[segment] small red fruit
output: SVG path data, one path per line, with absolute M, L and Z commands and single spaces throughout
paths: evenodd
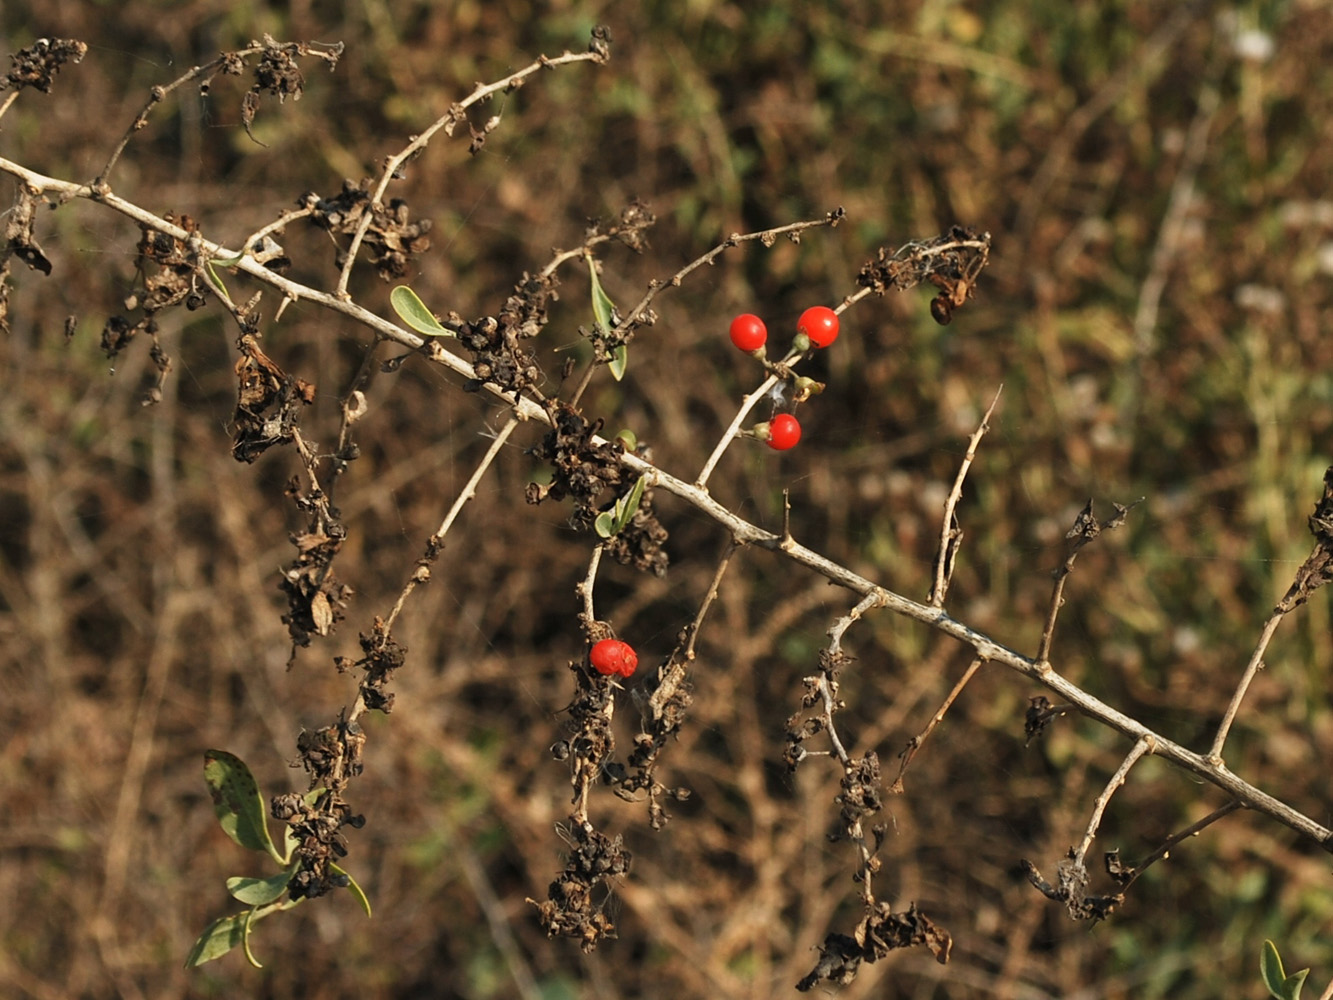
M 838 336 L 840 325 L 839 317 L 833 310 L 825 306 L 816 306 L 806 309 L 800 316 L 797 326 L 798 333 L 804 333 L 815 347 L 825 348 L 832 344 Z
M 630 645 L 618 639 L 606 638 L 593 645 L 588 658 L 594 669 L 604 675 L 619 675 L 627 678 L 635 671 L 638 661 L 637 655 Z
M 801 428 L 796 418 L 790 414 L 784 413 L 776 415 L 769 424 L 767 442 L 770 448 L 782 451 L 789 450 L 799 442 L 801 435 Z
M 730 324 L 729 333 L 732 343 L 739 349 L 746 352 L 757 351 L 765 345 L 767 337 L 767 329 L 762 319 L 752 314 L 742 314 L 735 317 Z

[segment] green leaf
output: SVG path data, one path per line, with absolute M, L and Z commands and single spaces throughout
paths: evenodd
M 1271 940 L 1266 940 L 1261 955 L 1260 971 L 1263 981 L 1271 996 L 1280 1000 L 1299 1000 L 1303 984 L 1309 973 L 1308 968 L 1286 976 L 1277 948 Z
M 453 336 L 453 332 L 444 327 L 409 286 L 397 286 L 391 291 L 390 303 L 401 319 L 410 327 L 417 332 L 427 336 Z
M 646 485 L 646 476 L 640 476 L 628 494 L 617 502 L 619 530 L 627 526 L 639 508 Z
M 1264 984 L 1273 997 L 1282 998 L 1281 988 L 1285 979 L 1285 975 L 1279 954 L 1272 940 L 1266 940 L 1261 953 L 1260 971 Z
M 185 968 L 196 967 L 223 956 L 238 946 L 243 944 L 247 960 L 257 968 L 262 967 L 250 951 L 248 939 L 255 923 L 272 913 L 291 908 L 300 904 L 303 900 L 287 900 L 280 904 L 261 907 L 253 907 L 243 912 L 215 920 L 198 938 L 188 955 L 185 964 Z
M 251 906 L 260 906 L 275 902 L 284 894 L 294 872 L 294 867 L 266 878 L 234 877 L 227 879 L 226 885 L 229 892 L 236 900 Z
M 246 765 L 237 757 L 225 751 L 210 750 L 205 753 L 204 773 L 218 819 L 225 833 L 239 845 L 254 851 L 266 852 L 280 864 L 285 864 L 285 859 L 278 854 L 267 829 L 264 806 L 256 781 Z
M 620 381 L 624 376 L 627 366 L 627 346 L 622 344 L 613 349 L 612 358 L 608 366 L 611 373 L 616 381 Z
M 230 300 L 229 292 L 226 286 L 214 269 L 214 260 L 205 260 L 204 265 L 205 275 L 212 285 L 228 300 Z M 220 260 L 219 263 L 225 263 Z
M 639 508 L 646 483 L 646 477 L 641 475 L 627 495 L 616 500 L 611 509 L 600 513 L 595 521 L 594 527 L 600 537 L 609 538 L 623 530 L 630 522 Z
M 592 306 L 595 323 L 599 333 L 607 334 L 614 328 L 616 307 L 604 290 L 597 275 L 595 260 L 590 254 L 586 256 L 590 275 Z M 627 365 L 627 347 L 622 343 L 613 349 L 609 367 L 612 375 L 618 382 L 623 378 Z
M 330 863 L 330 869 L 337 874 L 344 875 L 349 879 L 348 889 L 357 899 L 368 917 L 372 916 L 371 904 L 366 894 L 355 878 L 336 864 Z
M 592 306 L 596 325 L 600 328 L 600 332 L 606 333 L 611 331 L 614 325 L 612 316 L 615 311 L 615 306 L 603 289 L 598 277 L 595 260 L 589 253 L 586 257 L 589 268 L 591 283 Z
M 216 920 L 197 939 L 187 957 L 185 967 L 196 967 L 224 955 L 241 943 L 245 930 L 247 913 L 238 914 Z

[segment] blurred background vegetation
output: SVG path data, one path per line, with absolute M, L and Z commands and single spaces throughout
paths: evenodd
M 604 285 L 622 305 L 729 235 L 847 208 L 847 223 L 768 250 L 749 244 L 657 300 L 661 320 L 632 344 L 626 381 L 597 380 L 583 410 L 635 431 L 665 469 L 691 478 L 757 372 L 725 342 L 731 315 L 758 311 L 781 339 L 805 305 L 839 302 L 874 249 L 970 224 L 995 236 L 977 298 L 940 329 L 921 290 L 859 303 L 816 365 L 830 389 L 802 410 L 806 438 L 788 455 L 734 446 L 712 484 L 719 501 L 775 529 L 788 486 L 797 539 L 908 596 L 925 597 L 942 502 L 971 432 L 1001 383 L 1004 396 L 966 488 L 952 613 L 1018 650 L 1034 652 L 1064 532 L 1086 499 L 1147 502 L 1080 558 L 1054 647 L 1056 667 L 1132 717 L 1204 750 L 1265 617 L 1310 547 L 1304 524 L 1330 461 L 1333 25 L 1328 2 L 834 2 L 452 3 L 43 0 L 2 6 L 0 42 L 12 52 L 45 35 L 90 43 L 48 96 L 27 90 L 0 124 L 0 155 L 61 178 L 91 180 L 153 86 L 257 36 L 347 43 L 335 73 L 311 61 L 301 102 L 263 102 L 252 143 L 239 124 L 244 81 L 220 77 L 207 100 L 185 88 L 159 108 L 118 169 L 114 190 L 156 212 L 187 213 L 232 246 L 309 191 L 336 195 L 472 88 L 612 27 L 612 64 L 558 69 L 481 111 L 503 121 L 474 158 L 461 140 L 435 141 L 392 192 L 434 223 L 434 246 L 410 281 L 437 312 L 494 313 L 516 279 L 639 196 L 660 216 L 647 252 L 606 251 Z M 397 630 L 410 651 L 393 716 L 368 719 L 367 769 L 350 796 L 369 819 L 346 860 L 377 906 L 370 921 L 341 893 L 266 922 L 257 933 L 262 973 L 232 956 L 193 972 L 180 968 L 194 935 L 231 908 L 222 879 L 260 871 L 219 831 L 200 776 L 203 750 L 219 746 L 246 758 L 269 793 L 305 787 L 290 767 L 298 731 L 327 724 L 354 693 L 330 665 L 391 601 L 503 414 L 422 363 L 376 378 L 340 504 L 352 531 L 337 570 L 358 592 L 341 633 L 288 662 L 277 577 L 300 521 L 281 487 L 299 468 L 290 452 L 241 467 L 229 458 L 235 328 L 215 308 L 164 315 L 162 337 L 176 363 L 159 406 L 139 405 L 155 374 L 139 343 L 108 368 L 97 335 L 134 286 L 135 226 L 83 202 L 40 215 L 38 233 L 56 272 L 14 274 L 0 419 L 0 989 L 10 997 L 764 997 L 790 995 L 827 930 L 850 931 L 857 917 L 851 848 L 830 842 L 838 772 L 817 759 L 789 777 L 779 762 L 784 724 L 846 595 L 759 552 L 741 554 L 701 639 L 693 716 L 665 759 L 664 780 L 695 790 L 663 833 L 648 832 L 642 808 L 604 795 L 593 816 L 636 852 L 632 874 L 610 903 L 621 937 L 591 956 L 543 937 L 530 905 L 560 868 L 568 777 L 550 757 L 581 645 L 574 591 L 590 550 L 558 505 L 525 506 L 535 428 L 504 454 Z M 998 669 L 981 671 L 916 761 L 896 799 L 878 890 L 900 907 L 916 902 L 956 939 L 948 967 L 912 950 L 865 969 L 844 997 L 1193 998 L 1260 995 L 1257 955 L 1266 936 L 1321 983 L 1333 974 L 1328 855 L 1264 819 L 1237 813 L 1152 868 L 1109 922 L 1078 926 L 1022 880 L 1019 858 L 1054 871 L 1128 743 L 1076 717 L 1024 748 L 1022 714 L 1035 688 Z M 1328 825 L 1330 617 L 1323 593 L 1282 626 L 1227 749 L 1232 769 Z M 967 663 L 967 652 L 920 627 L 878 614 L 851 630 L 843 736 L 887 762 L 923 727 Z M 690 509 L 659 495 L 674 566 L 665 581 L 604 568 L 598 608 L 651 664 L 692 617 L 726 539 Z M 265 350 L 320 390 L 305 433 L 327 447 L 368 332 L 298 302 L 275 324 L 266 299 Z M 1112 802 L 1095 850 L 1118 848 L 1130 863 L 1223 802 L 1215 791 L 1149 758 Z M 585 272 L 573 267 L 540 346 L 552 378 L 589 317 Z M 331 288 L 335 251 L 326 234 L 293 226 L 283 239 L 299 280 Z M 352 281 L 356 300 L 387 317 L 389 287 L 363 266 Z

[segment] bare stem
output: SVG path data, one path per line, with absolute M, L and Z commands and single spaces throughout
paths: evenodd
M 829 653 L 836 656 L 841 653 L 841 641 L 846 631 L 868 611 L 874 608 L 883 606 L 879 592 L 872 592 L 868 594 L 846 615 L 838 619 L 826 634 L 831 638 Z
M 1145 735 L 1137 741 L 1097 799 L 1085 835 L 1074 857 L 1075 864 L 1081 867 L 1098 829 L 1106 807 L 1114 794 L 1124 783 L 1130 770 L 1144 755 L 1154 752 L 1154 737 Z
M 706 483 L 745 419 L 753 408 L 779 382 L 779 376 L 771 374 L 756 389 L 744 398 L 740 407 L 729 425 L 724 431 L 713 451 L 705 463 L 695 481 L 695 487 L 701 490 L 706 489 Z
M 650 283 L 648 290 L 638 303 L 622 318 L 616 329 L 620 330 L 634 323 L 644 315 L 652 301 L 666 288 L 680 286 L 684 278 L 699 267 L 712 264 L 725 251 L 746 242 L 759 241 L 767 247 L 772 246 L 779 236 L 785 236 L 795 242 L 799 242 L 799 236 L 805 230 L 818 227 L 838 225 L 844 217 L 843 209 L 839 208 L 830 212 L 822 219 L 801 221 L 770 229 L 743 234 L 734 233 L 723 242 L 688 264 L 664 281 L 657 280 Z
M 1001 385 L 976 430 L 969 440 L 969 445 L 945 505 L 939 549 L 936 556 L 934 581 L 929 602 L 931 606 L 942 607 L 953 571 L 955 556 L 962 539 L 962 532 L 957 523 L 956 508 L 961 498 L 963 483 L 976 455 L 978 444 L 989 428 L 989 422 L 998 403 L 1004 385 Z
M 431 553 L 438 553 L 445 537 L 466 504 L 476 497 L 476 489 L 481 479 L 489 468 L 520 421 L 518 417 L 512 415 L 497 434 L 486 452 L 456 498 L 439 526 L 428 541 L 428 555 L 418 565 L 416 570 L 405 585 L 386 621 L 385 633 L 391 630 L 407 599 L 417 585 L 429 580 L 428 562 L 432 561 Z
M 1242 807 L 1242 803 L 1233 799 L 1206 816 L 1170 837 L 1135 867 L 1131 876 L 1123 884 L 1122 888 L 1126 888 L 1141 876 L 1145 870 L 1158 861 L 1168 858 L 1172 849 L 1178 844 L 1189 838 L 1197 835 L 1209 826 Z
M 1048 662 L 1056 623 L 1059 611 L 1063 605 L 1063 590 L 1078 554 L 1076 550 L 1069 554 L 1064 562 L 1056 572 L 1056 578 L 1036 659 L 1039 664 Z
M 985 661 L 978 657 L 972 660 L 964 674 L 955 685 L 941 706 L 933 716 L 924 730 L 910 740 L 900 755 L 901 759 L 899 771 L 890 789 L 894 794 L 900 794 L 904 791 L 903 776 L 908 767 L 936 726 L 942 722 L 946 714 L 968 683 Z
M 816 688 L 823 704 L 823 719 L 833 751 L 845 771 L 853 767 L 853 762 L 837 732 L 834 717 L 837 710 L 837 693 L 829 670 L 821 670 L 816 680 Z M 826 656 L 827 662 L 835 664 L 846 659 L 840 646 L 845 632 L 869 610 L 880 605 L 879 594 L 871 593 L 865 596 L 848 614 L 838 619 L 828 631 L 830 643 Z
M 1248 688 L 1259 671 L 1264 666 L 1263 656 L 1270 641 L 1285 614 L 1284 610 L 1279 609 L 1274 612 L 1265 623 L 1257 643 L 1240 681 L 1232 697 L 1215 737 L 1208 755 L 1209 761 L 1219 768 L 1224 766 L 1222 751 L 1230 729 L 1237 715 Z
M 459 124 L 467 121 L 466 111 L 470 107 L 500 92 L 517 89 L 531 76 L 542 70 L 579 62 L 605 62 L 605 57 L 595 52 L 572 53 L 567 51 L 557 58 L 540 56 L 529 65 L 490 84 L 478 85 L 476 89 L 408 143 L 402 150 L 386 159 L 370 201 L 372 207 L 381 205 L 383 196 L 390 182 L 398 176 L 403 165 L 420 154 L 436 134 L 442 130 L 449 136 Z M 347 256 L 334 293 L 338 298 L 347 299 L 347 287 L 358 252 L 367 231 L 374 220 L 374 212 L 365 212 L 348 248 Z M 494 126 L 489 122 L 487 131 Z
M 582 598 L 584 607 L 585 630 L 589 629 L 596 620 L 593 595 L 595 581 L 604 549 L 602 545 L 598 545 L 593 548 L 590 558 L 588 569 L 584 579 L 579 586 L 579 593 Z
M 687 662 L 694 660 L 697 637 L 711 605 L 717 598 L 721 582 L 730 565 L 731 559 L 739 545 L 733 540 L 729 544 L 719 560 L 716 570 L 694 620 L 688 628 L 688 636 L 683 653 Z

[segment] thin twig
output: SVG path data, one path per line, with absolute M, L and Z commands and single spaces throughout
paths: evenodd
M 1072 565 L 1078 553 L 1071 553 L 1057 572 L 1056 579 L 1036 659 L 1040 663 L 1047 663 L 1053 639 L 1054 630 L 1059 611 L 1063 604 L 1062 595 L 1064 584 L 1072 569 Z
M 708 611 L 718 595 L 721 582 L 730 565 L 732 557 L 740 546 L 732 539 L 720 558 L 709 587 L 693 620 L 687 630 L 688 634 L 683 652 L 686 662 L 695 660 L 695 646 L 698 635 Z
M 827 632 L 830 642 L 825 657 L 829 663 L 837 663 L 846 659 L 842 649 L 842 640 L 847 630 L 869 610 L 883 605 L 881 593 L 872 592 L 865 595 L 862 600 L 845 615 L 839 618 Z M 837 709 L 836 694 L 826 670 L 821 672 L 815 680 L 823 704 L 825 725 L 835 754 L 845 770 L 851 766 L 852 762 L 836 730 L 833 717 Z
M 837 732 L 834 720 L 834 715 L 837 711 L 836 694 L 826 674 L 821 673 L 817 679 L 817 689 L 822 699 L 824 719 L 829 739 L 835 755 L 845 770 L 851 767 L 852 761 L 842 741 Z
M 648 290 L 638 303 L 624 316 L 614 332 L 619 331 L 637 322 L 646 312 L 652 301 L 666 288 L 679 287 L 686 276 L 700 267 L 712 264 L 725 251 L 746 242 L 759 241 L 770 248 L 779 236 L 785 236 L 795 242 L 799 242 L 799 235 L 806 230 L 825 226 L 836 227 L 845 217 L 844 210 L 840 207 L 828 213 L 823 219 L 802 221 L 765 230 L 742 234 L 734 233 L 721 243 L 682 268 L 666 280 L 654 280 L 649 283 Z
M 1106 807 L 1114 794 L 1124 783 L 1130 770 L 1145 754 L 1151 754 L 1154 750 L 1154 739 L 1150 736 L 1145 736 L 1138 739 L 1097 799 L 1084 837 L 1073 858 L 1075 865 L 1082 866 L 1088 850 L 1096 834 Z
M 957 523 L 956 508 L 961 498 L 963 483 L 976 455 L 978 444 L 989 428 L 989 422 L 997 405 L 1003 389 L 1002 384 L 976 430 L 969 440 L 969 446 L 945 504 L 940 543 L 936 558 L 934 582 L 928 604 L 942 608 L 953 571 L 955 555 L 961 542 L 962 532 Z
M 300 54 L 324 59 L 335 64 L 343 49 L 342 43 L 327 45 L 319 43 L 279 43 L 266 35 L 262 44 L 254 44 L 245 48 L 222 54 L 211 62 L 193 67 L 180 77 L 168 84 L 151 87 L 149 98 L 126 131 L 91 186 L 103 192 L 107 191 L 107 178 L 135 134 L 145 128 L 151 111 L 171 93 L 185 84 L 205 76 L 213 76 L 224 71 L 224 65 L 264 52 L 268 48 L 278 46 L 299 46 Z
M 1204 829 L 1242 807 L 1242 803 L 1234 799 L 1172 836 L 1134 867 L 1131 875 L 1122 883 L 1122 889 L 1127 888 L 1152 865 L 1161 860 L 1168 858 L 1172 849 L 1183 841 L 1197 835 Z
M 518 416 L 511 416 L 498 433 L 454 501 L 440 525 L 428 540 L 428 556 L 419 562 L 416 570 L 404 586 L 394 606 L 386 620 L 384 632 L 388 634 L 407 600 L 418 584 L 427 582 L 430 576 L 428 563 L 434 559 L 429 553 L 438 553 L 445 537 L 466 504 L 475 498 L 477 486 L 521 420 Z
M 875 608 L 884 606 L 882 602 L 882 594 L 877 591 L 873 591 L 865 596 L 848 614 L 838 619 L 832 627 L 826 633 L 831 639 L 829 650 L 830 654 L 835 656 L 841 653 L 841 646 L 842 638 L 848 629 L 868 611 Z
M 910 740 L 900 755 L 901 761 L 899 771 L 889 790 L 897 795 L 904 792 L 903 776 L 908 767 L 936 726 L 942 722 L 946 714 L 971 679 L 985 662 L 980 656 L 972 659 L 967 669 L 950 692 L 941 706 L 932 717 L 924 730 Z
M 1063 605 L 1063 589 L 1080 552 L 1103 532 L 1121 526 L 1130 510 L 1144 501 L 1142 497 L 1127 505 L 1117 503 L 1113 504 L 1117 514 L 1105 521 L 1099 521 L 1094 515 L 1093 501 L 1089 500 L 1076 518 L 1065 538 L 1068 543 L 1068 552 L 1065 560 L 1055 572 L 1055 582 L 1036 661 L 1040 665 L 1048 662 L 1058 613 Z
M 478 85 L 471 94 L 456 104 L 397 153 L 386 159 L 370 199 L 372 209 L 382 204 L 382 198 L 390 182 L 400 175 L 400 168 L 421 153 L 436 134 L 442 130 L 450 136 L 458 124 L 467 122 L 466 109 L 500 92 L 517 89 L 531 76 L 542 70 L 579 62 L 605 63 L 605 57 L 594 51 L 573 53 L 566 51 L 560 57 L 550 58 L 541 55 L 529 65 L 490 84 Z M 347 288 L 360 246 L 374 218 L 374 210 L 365 212 L 350 243 L 334 294 L 341 299 L 348 298 Z
M 1250 685 L 1260 669 L 1264 667 L 1263 656 L 1272 637 L 1285 615 L 1285 611 L 1279 609 L 1274 612 L 1265 623 L 1255 648 L 1246 667 L 1219 726 L 1207 758 L 1217 767 L 1224 767 L 1222 751 L 1229 732 Z
M 729 425 L 722 434 L 717 444 L 702 468 L 694 483 L 697 489 L 704 490 L 708 480 L 723 455 L 736 435 L 742 423 L 756 404 L 767 395 L 779 381 L 779 376 L 771 373 L 755 390 L 743 398 L 742 403 Z
M 589 562 L 588 569 L 584 579 L 579 585 L 579 593 L 582 598 L 584 607 L 584 624 L 585 630 L 590 629 L 596 619 L 593 596 L 595 580 L 604 548 L 601 544 L 593 547 Z

